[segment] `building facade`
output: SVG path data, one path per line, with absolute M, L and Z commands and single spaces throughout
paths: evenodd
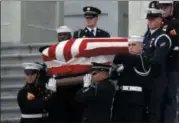
M 96 1 L 92 2 L 86 1 L 64 1 L 66 2 L 60 1 L 1 1 L 1 42 L 12 42 L 16 43 L 21 42 L 27 43 L 46 42 L 53 42 L 57 40 L 55 28 L 59 26 L 64 24 L 70 27 L 73 31 L 80 28 L 84 28 L 85 24 L 83 14 L 82 7 L 88 5 L 94 6 L 99 8 L 102 10 L 102 14 L 99 18 L 98 27 L 107 30 L 111 35 L 113 37 L 125 37 L 129 35 L 142 35 L 146 29 L 145 13 L 145 9 L 148 4 L 148 1 L 112 1 L 108 0 L 106 1 Z

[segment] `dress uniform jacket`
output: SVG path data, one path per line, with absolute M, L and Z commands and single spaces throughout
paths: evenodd
M 74 32 L 74 36 L 72 37 L 77 38 L 82 38 L 86 37 L 91 38 L 100 37 L 98 38 L 102 37 L 100 38 L 105 37 L 110 37 L 110 34 L 107 32 L 101 29 L 97 28 L 95 37 L 94 34 L 87 29 L 87 27 L 83 29 L 80 29 Z
M 84 117 L 83 122 L 86 123 L 110 123 L 111 107 L 113 95 L 115 91 L 114 85 L 107 79 L 102 81 L 98 84 L 94 86 L 89 86 L 91 87 L 81 89 L 77 94 L 77 100 L 84 103 L 85 104 L 84 113 Z
M 170 36 L 172 43 L 172 44 L 167 60 L 167 74 L 169 82 L 168 83 L 164 100 L 164 103 L 162 113 L 163 114 L 162 119 L 163 121 L 165 118 L 165 123 L 175 122 L 174 121 L 174 120 L 176 116 L 176 112 L 177 102 L 176 98 L 177 92 L 177 88 L 179 76 L 178 77 L 179 73 L 179 21 L 174 18 L 174 17 L 171 16 L 164 19 L 163 30 L 164 31 Z
M 163 30 L 164 31 L 168 34 L 168 37 L 169 35 L 172 41 L 172 44 L 171 49 L 169 54 L 169 58 L 167 60 L 167 65 L 168 71 L 172 71 L 179 72 L 179 21 L 175 19 L 175 18 L 171 16 L 172 17 L 168 17 L 164 19 Z
M 49 122 L 49 118 L 48 118 L 51 104 L 52 102 L 52 92 L 45 89 L 40 88 L 32 84 L 33 85 L 26 84 L 18 93 L 17 99 L 22 115 L 20 123 L 38 123 L 45 122 L 45 123 Z
M 135 61 L 135 56 L 133 55 L 129 55 L 125 54 L 127 55 L 116 55 L 116 56 L 113 62 L 115 64 L 123 64 L 124 68 L 124 69 L 121 73 L 120 71 L 120 76 L 117 78 L 118 82 L 118 89 L 115 94 L 114 99 L 113 105 L 112 118 L 113 122 L 130 123 L 128 122 L 135 123 L 140 123 L 143 121 L 143 117 L 145 113 L 146 110 L 145 105 L 145 99 L 144 94 L 145 86 L 146 82 L 144 81 L 145 79 L 144 77 L 135 72 L 135 69 L 145 72 L 144 71 L 142 67 L 142 61 L 136 62 Z
M 146 94 L 148 98 L 147 98 L 149 117 L 149 122 L 152 123 L 158 123 L 160 119 L 161 101 L 162 103 L 163 96 L 167 81 L 166 72 L 166 62 L 169 51 L 172 45 L 171 39 L 166 34 L 162 29 L 158 29 L 153 33 L 151 35 L 150 31 L 147 32 L 144 38 L 143 44 L 144 46 L 144 51 L 142 55 L 143 57 L 144 63 L 146 67 L 146 82 L 148 83 L 147 88 L 148 92 Z

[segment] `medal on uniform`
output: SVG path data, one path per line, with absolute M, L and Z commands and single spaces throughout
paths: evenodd
M 150 45 L 148 46 L 152 47 L 152 44 L 155 39 L 156 38 L 152 38 L 151 42 L 150 40 Z
M 163 27 L 163 31 L 166 31 L 168 27 L 168 25 L 164 25 Z
M 35 98 L 34 94 L 33 94 L 29 92 L 27 94 L 27 99 L 29 100 L 33 100 Z
M 173 36 L 177 35 L 176 30 L 174 29 L 169 32 L 171 36 Z

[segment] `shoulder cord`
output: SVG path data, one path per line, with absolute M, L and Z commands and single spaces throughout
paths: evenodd
M 134 71 L 138 74 L 142 76 L 146 76 L 150 73 L 151 69 L 151 65 L 148 70 L 146 70 L 144 64 L 143 59 L 141 55 L 140 56 L 139 54 L 142 65 L 142 67 L 144 71 L 145 72 L 140 72 L 139 69 L 138 71 L 136 67 L 133 67 Z

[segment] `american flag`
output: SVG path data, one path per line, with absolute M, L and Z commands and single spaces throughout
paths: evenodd
M 91 62 L 104 63 L 110 63 L 113 61 L 115 54 L 121 53 L 128 53 L 128 39 L 126 38 L 80 38 L 78 39 L 73 39 L 57 43 L 43 50 L 42 54 L 42 58 L 45 64 L 47 65 L 48 69 L 48 73 L 52 75 L 63 74 L 77 74 L 86 72 L 90 70 L 91 66 Z

